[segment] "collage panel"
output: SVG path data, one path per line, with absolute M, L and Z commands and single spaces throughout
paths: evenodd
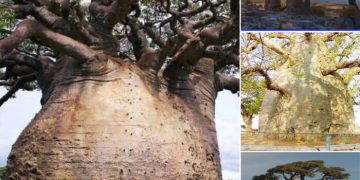
M 360 151 L 360 124 L 359 103 L 360 99 L 359 53 L 360 39 L 358 33 L 346 32 L 246 32 L 241 32 L 241 111 L 242 117 L 241 148 L 245 151 Z
M 241 0 L 241 14 L 242 22 L 241 29 L 249 31 L 264 30 L 270 30 L 274 31 L 279 30 L 296 30 L 300 31 L 305 30 L 329 30 L 333 31 L 350 30 L 360 30 L 360 11 L 358 5 L 360 2 L 359 0 Z
M 326 152 L 241 152 L 241 172 L 242 170 L 241 179 L 244 180 L 318 180 L 356 180 L 360 179 L 360 154 L 352 152 L 334 152 L 330 153 Z
M 93 180 L 184 180 L 227 180 L 240 179 L 240 112 L 239 33 L 240 0 L 0 0 L 0 180 Z
M 360 74 L 359 46 L 360 12 L 358 5 L 360 1 L 355 0 L 241 0 L 241 11 L 240 55 L 241 93 L 241 180 L 313 180 L 317 179 L 326 180 L 334 179 L 345 180 L 355 180 L 360 179 Z

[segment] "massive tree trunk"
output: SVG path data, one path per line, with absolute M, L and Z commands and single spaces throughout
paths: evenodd
M 355 30 L 356 29 L 360 28 L 360 11 L 358 6 L 356 2 L 356 0 L 348 0 L 349 6 L 348 8 L 344 9 L 343 15 L 346 17 L 350 17 L 352 19 L 354 26 Z
M 309 12 L 310 10 L 310 0 L 286 0 L 286 10 L 292 13 L 302 13 Z
M 323 58 L 326 58 L 322 52 L 326 53 L 325 43 L 320 38 L 320 36 L 313 36 L 309 33 L 305 35 L 299 33 L 295 40 L 298 42 L 291 50 L 289 56 L 293 59 L 286 62 L 278 71 L 272 80 L 276 84 L 286 93 L 282 94 L 276 91 L 267 91 L 262 104 L 261 110 L 259 114 L 260 122 L 260 131 L 280 133 L 354 133 L 355 129 L 352 97 L 348 93 L 346 85 L 343 80 L 336 72 L 329 74 L 322 72 L 321 63 L 328 62 Z M 325 67 L 331 66 L 327 64 Z
M 64 69 L 62 73 L 55 77 L 56 81 L 51 84 L 51 92 L 46 93 L 50 96 L 40 111 L 22 133 L 14 145 L 8 160 L 8 176 L 17 179 L 28 177 L 36 178 L 59 179 L 80 178 L 84 177 L 106 179 L 129 179 L 133 178 L 170 179 L 186 178 L 197 179 L 221 179 L 219 155 L 214 120 L 214 102 L 216 95 L 216 91 L 207 91 L 203 89 L 214 89 L 215 81 L 203 77 L 211 73 L 211 60 L 203 59 L 197 68 L 200 72 L 194 73 L 188 81 L 179 80 L 168 85 L 164 79 L 149 80 L 146 75 L 137 67 L 129 63 L 120 63 L 110 59 L 106 61 L 106 68 L 93 74 L 84 74 L 80 67 L 75 67 L 70 71 Z
M 281 8 L 281 0 L 265 0 L 265 9 L 268 10 L 280 10 Z
M 252 132 L 253 128 L 252 130 L 252 123 L 253 115 L 252 113 L 244 112 L 243 108 L 241 112 L 241 113 L 243 120 L 245 124 L 246 130 L 248 132 Z

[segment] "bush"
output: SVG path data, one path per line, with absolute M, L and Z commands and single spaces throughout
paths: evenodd
M 0 167 L 0 179 L 1 179 L 3 175 L 4 175 L 6 171 L 6 167 Z

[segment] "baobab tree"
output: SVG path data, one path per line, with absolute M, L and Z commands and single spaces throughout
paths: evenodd
M 285 7 L 286 5 L 286 10 L 290 12 L 296 13 L 300 13 L 309 12 L 310 10 L 310 0 L 271 0 L 265 0 L 265 9 L 270 10 L 280 10 L 281 8 L 283 3 Z
M 27 89 L 38 86 L 42 92 L 42 108 L 21 134 L 13 146 L 8 158 L 6 178 L 15 179 L 74 179 L 87 177 L 101 179 L 179 179 L 221 179 L 219 154 L 214 121 L 214 108 L 217 92 L 226 89 L 236 93 L 239 89 L 239 81 L 232 73 L 238 69 L 239 33 L 239 0 L 198 1 L 92 0 L 87 7 L 83 7 L 80 1 L 58 0 L 15 0 L 1 6 L 13 10 L 18 23 L 13 31 L 9 31 L 5 38 L 0 41 L 0 67 L 7 69 L 0 85 L 9 87 L 9 92 L 0 100 L 1 104 L 7 101 L 19 89 Z M 30 40 L 31 45 L 36 48 L 29 50 L 20 47 Z
M 352 33 L 263 33 L 259 34 L 249 33 L 245 33 L 241 35 L 242 44 L 241 51 L 242 64 L 241 69 L 242 78 L 254 79 L 258 81 L 262 81 L 267 89 L 263 98 L 259 114 L 259 131 L 281 133 L 356 133 L 358 130 L 355 125 L 353 106 L 357 101 L 356 97 L 359 95 L 359 84 L 357 76 L 360 71 L 360 61 L 357 57 L 359 45 L 359 39 L 358 34 Z
M 287 7 L 285 9 L 289 12 L 298 13 L 302 13 L 306 12 L 306 13 L 310 12 L 311 2 L 310 0 L 265 0 L 265 9 L 270 10 L 281 10 L 283 5 Z M 342 14 L 344 14 L 344 16 L 353 18 L 358 20 L 359 18 L 359 9 L 357 5 L 356 0 L 348 0 L 349 8 L 346 8 Z

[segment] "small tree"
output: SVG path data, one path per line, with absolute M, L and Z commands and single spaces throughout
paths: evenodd
M 322 180 L 344 180 L 349 178 L 350 174 L 346 172 L 345 168 L 337 167 L 327 167 L 324 165 L 324 161 L 320 160 L 311 160 L 309 161 L 299 161 L 285 164 L 276 166 L 267 170 L 267 173 L 253 177 L 253 180 L 269 180 L 278 179 L 281 177 L 286 180 L 294 180 L 300 178 L 301 180 L 305 180 L 305 177 L 313 177 L 318 174 L 322 174 Z
M 321 167 L 320 170 L 321 174 L 322 172 L 322 176 L 321 180 L 345 180 L 349 178 L 350 176 L 350 174 L 346 172 L 347 171 L 343 168 L 337 167 Z
M 251 125 L 252 127 L 252 120 L 254 116 L 255 115 L 259 113 L 260 108 L 263 98 L 265 94 L 266 86 L 264 80 L 259 78 L 254 78 L 251 76 L 245 75 L 241 77 L 242 86 L 241 84 L 241 114 L 244 122 L 245 122 L 247 132 L 252 130 Z

